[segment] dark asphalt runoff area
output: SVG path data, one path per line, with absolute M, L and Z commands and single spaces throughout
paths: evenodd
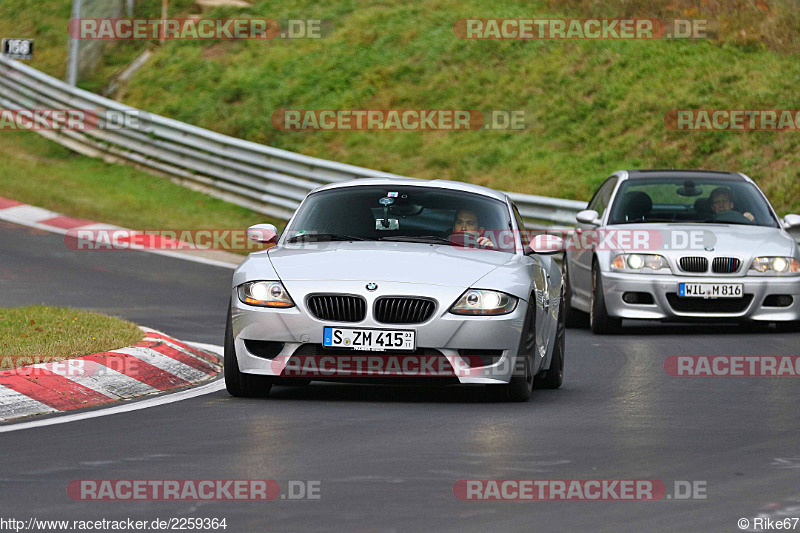
M 666 325 L 628 322 L 622 335 L 599 337 L 584 329 L 568 329 L 565 380 L 560 391 L 536 391 L 528 404 L 495 403 L 478 387 L 426 389 L 316 383 L 305 389 L 275 388 L 268 399 L 234 399 L 222 391 L 166 405 L 68 423 L 0 434 L 0 518 L 66 520 L 143 520 L 202 517 L 226 519 L 226 532 L 275 531 L 739 531 L 739 519 L 800 517 L 800 378 L 671 377 L 663 367 L 670 355 L 800 355 L 800 334 L 745 330 L 733 325 Z M 0 222 L 0 306 L 42 303 L 74 306 L 120 316 L 186 340 L 221 344 L 232 270 L 138 252 L 77 252 L 66 249 L 61 236 Z M 75 501 L 66 494 L 69 482 L 83 479 L 273 479 L 287 496 L 290 481 L 318 481 L 319 499 L 281 499 L 265 502 L 213 501 Z M 663 481 L 672 496 L 676 480 L 700 487 L 703 500 L 463 502 L 454 496 L 453 485 L 463 479 L 650 479 Z

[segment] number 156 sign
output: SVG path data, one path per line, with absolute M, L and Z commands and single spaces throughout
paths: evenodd
M 19 59 L 28 60 L 33 57 L 33 52 L 34 44 L 33 40 L 27 39 L 5 38 L 2 41 L 2 48 L 0 48 L 0 53 L 11 59 Z

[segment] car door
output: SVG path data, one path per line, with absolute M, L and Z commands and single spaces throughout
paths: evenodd
M 587 307 L 591 299 L 591 272 L 594 249 L 593 245 L 585 250 L 582 245 L 570 246 L 567 252 L 567 256 L 571 288 L 574 298 L 582 300 Z M 618 176 L 611 176 L 600 186 L 586 208 L 596 211 L 602 221 L 609 204 L 614 190 L 618 181 Z M 594 230 L 599 226 L 577 222 L 576 237 L 572 242 L 579 243 L 585 242 L 581 237 L 583 232 Z M 590 242 L 597 242 L 597 239 L 591 239 Z

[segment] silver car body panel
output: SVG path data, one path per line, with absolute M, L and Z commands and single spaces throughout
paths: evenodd
M 623 228 L 631 230 L 642 229 L 659 231 L 666 235 L 676 231 L 705 230 L 713 233 L 716 240 L 712 251 L 692 249 L 660 250 L 651 252 L 664 256 L 670 264 L 670 274 L 646 274 L 615 271 L 610 266 L 615 255 L 633 250 L 567 250 L 567 257 L 572 293 L 571 307 L 587 312 L 591 309 L 591 275 L 593 262 L 597 261 L 600 269 L 607 312 L 613 317 L 640 319 L 733 318 L 758 321 L 783 321 L 800 320 L 800 276 L 787 276 L 747 274 L 754 258 L 760 256 L 785 256 L 800 259 L 800 248 L 788 232 L 782 228 L 728 224 L 677 223 L 661 223 L 608 225 L 610 206 L 602 216 L 600 226 L 578 224 L 577 231 L 587 230 Z M 705 283 L 743 283 L 744 294 L 752 295 L 752 300 L 744 309 L 733 312 L 703 312 L 687 310 L 677 310 L 670 305 L 667 295 L 676 292 L 680 282 Z M 709 263 L 716 257 L 732 257 L 740 260 L 742 266 L 734 274 L 698 273 L 683 272 L 677 262 L 684 256 L 706 257 Z M 654 296 L 654 304 L 632 304 L 622 301 L 624 292 L 647 292 Z M 787 307 L 763 307 L 764 298 L 773 294 L 793 296 L 793 303 Z M 701 172 L 665 171 L 649 175 L 656 177 L 679 173 L 693 179 L 700 179 L 712 173 Z M 626 170 L 612 174 L 617 180 L 609 205 L 613 204 L 619 188 L 630 175 Z M 775 219 L 779 218 L 761 190 L 756 187 Z M 743 174 L 731 174 L 735 177 L 756 185 L 751 179 Z M 636 173 L 637 179 L 647 176 Z M 725 173 L 713 173 L 721 177 Z
M 516 230 L 517 247 L 515 253 L 487 250 L 477 250 L 437 244 L 377 241 L 284 243 L 286 236 L 282 235 L 276 246 L 266 251 L 253 253 L 238 267 L 233 276 L 231 303 L 233 336 L 240 372 L 262 375 L 280 375 L 288 357 L 304 344 L 322 344 L 323 326 L 371 328 L 401 328 L 378 322 L 373 315 L 373 304 L 380 296 L 419 296 L 436 300 L 436 310 L 425 323 L 401 326 L 416 331 L 418 348 L 439 350 L 454 367 L 465 367 L 457 361 L 459 349 L 480 350 L 502 350 L 502 357 L 493 365 L 471 369 L 468 376 L 457 375 L 459 383 L 482 384 L 508 383 L 513 373 L 525 318 L 530 306 L 535 306 L 537 354 L 533 372 L 549 368 L 555 339 L 562 286 L 560 268 L 550 257 L 524 252 Z M 367 316 L 359 323 L 333 323 L 319 320 L 309 312 L 306 302 L 309 294 L 356 294 L 366 299 Z M 515 296 L 520 299 L 513 313 L 497 316 L 466 316 L 453 314 L 448 311 L 468 288 L 496 290 Z M 443 180 L 387 179 L 356 180 L 319 187 L 316 191 L 365 185 L 398 185 L 442 188 L 474 193 L 503 201 L 507 206 L 513 224 L 512 204 L 505 194 L 480 186 Z M 253 306 L 240 302 L 236 289 L 241 283 L 257 280 L 277 280 L 282 282 L 295 304 L 291 309 L 274 309 Z M 251 354 L 246 348 L 244 339 L 285 343 L 282 351 L 273 360 Z M 371 292 L 366 289 L 368 282 L 379 286 Z

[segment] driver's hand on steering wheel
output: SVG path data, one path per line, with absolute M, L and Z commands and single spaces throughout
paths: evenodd
M 485 247 L 494 248 L 492 241 L 488 238 L 484 236 L 480 236 L 482 237 L 478 237 L 476 241 L 478 245 L 484 246 Z
M 746 218 L 750 221 L 753 222 L 755 218 L 753 214 L 749 212 L 744 212 L 743 215 Z

